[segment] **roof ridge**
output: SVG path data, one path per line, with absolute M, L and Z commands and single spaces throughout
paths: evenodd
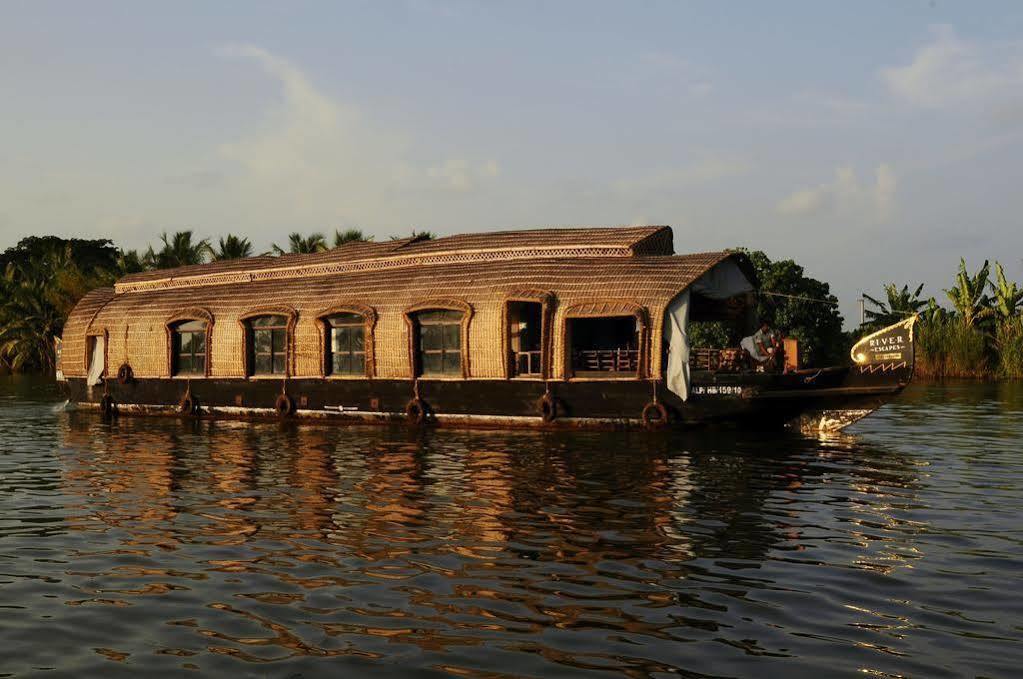
M 673 255 L 670 227 L 664 226 L 628 227 L 583 227 L 458 234 L 437 239 L 409 238 L 392 241 L 350 243 L 321 253 L 289 254 L 278 257 L 259 256 L 252 258 L 131 274 L 118 281 L 115 286 L 118 293 L 165 287 L 184 287 L 251 280 L 269 275 L 284 277 L 318 275 L 355 270 L 392 268 L 423 264 L 494 261 L 527 257 L 558 258 L 628 257 L 640 255 Z

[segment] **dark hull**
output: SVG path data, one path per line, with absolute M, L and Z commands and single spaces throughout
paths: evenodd
M 735 374 L 694 373 L 690 398 L 685 402 L 659 384 L 633 380 L 592 380 L 549 383 L 550 394 L 556 404 L 556 417 L 550 422 L 541 418 L 539 404 L 547 388 L 543 382 L 520 380 L 419 381 L 418 394 L 427 409 L 426 423 L 442 425 L 548 428 L 621 428 L 653 425 L 642 418 L 644 408 L 655 399 L 667 409 L 669 427 L 723 424 L 768 429 L 795 425 L 805 429 L 837 429 L 862 417 L 894 397 L 910 380 L 911 372 L 896 370 L 869 372 L 855 368 L 835 368 L 782 375 L 749 373 Z M 98 407 L 106 394 L 110 396 L 118 414 L 151 414 L 180 415 L 179 403 L 188 391 L 199 405 L 192 417 L 279 418 L 273 407 L 283 390 L 292 399 L 297 411 L 288 417 L 357 422 L 406 421 L 406 407 L 414 395 L 414 384 L 407 380 L 328 380 L 312 378 L 283 380 L 243 379 L 142 379 L 120 385 L 115 379 L 89 389 L 82 378 L 66 381 L 70 401 Z

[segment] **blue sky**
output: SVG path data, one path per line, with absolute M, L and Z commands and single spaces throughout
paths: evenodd
M 262 251 L 289 233 L 357 226 L 380 239 L 419 228 L 442 234 L 547 225 L 665 223 L 675 227 L 677 251 L 688 252 L 743 245 L 798 260 L 811 274 L 832 282 L 850 321 L 861 289 L 875 294 L 886 281 L 927 283 L 926 292 L 942 297 L 961 255 L 974 267 L 986 258 L 1001 260 L 1012 277 L 1023 278 L 1023 160 L 1023 3 L 871 3 L 551 2 L 479 3 L 412 0 L 405 2 L 295 3 L 5 3 L 0 38 L 0 248 L 32 233 L 111 238 L 127 247 L 143 247 L 164 232 L 192 227 L 199 235 L 244 234 Z

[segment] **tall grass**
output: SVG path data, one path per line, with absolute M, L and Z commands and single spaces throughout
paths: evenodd
M 1017 317 L 1001 321 L 997 324 L 994 340 L 997 349 L 998 361 L 997 373 L 999 377 L 1017 379 L 1023 377 L 1023 318 Z
M 999 378 L 1018 379 L 1023 378 L 1023 321 L 1019 317 L 996 321 L 990 333 L 969 325 L 960 316 L 930 319 L 919 326 L 918 348 L 916 369 L 919 376 L 935 378 L 957 377 L 974 378 Z
M 982 378 L 991 376 L 989 356 L 986 336 L 978 330 L 969 326 L 956 316 L 955 318 L 935 319 L 923 324 L 919 329 L 919 342 L 920 352 L 917 358 L 917 370 L 921 376 L 938 378 L 951 377 L 967 377 Z

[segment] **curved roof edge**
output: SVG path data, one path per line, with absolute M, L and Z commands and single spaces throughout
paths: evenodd
M 264 256 L 127 275 L 115 284 L 115 291 L 119 294 L 149 290 L 243 283 L 252 281 L 296 278 L 362 271 L 372 271 L 439 264 L 488 262 L 523 259 L 665 256 L 673 254 L 673 233 L 669 226 L 547 229 L 465 234 L 430 240 L 410 239 L 380 243 L 351 243 L 327 252 L 277 257 Z

